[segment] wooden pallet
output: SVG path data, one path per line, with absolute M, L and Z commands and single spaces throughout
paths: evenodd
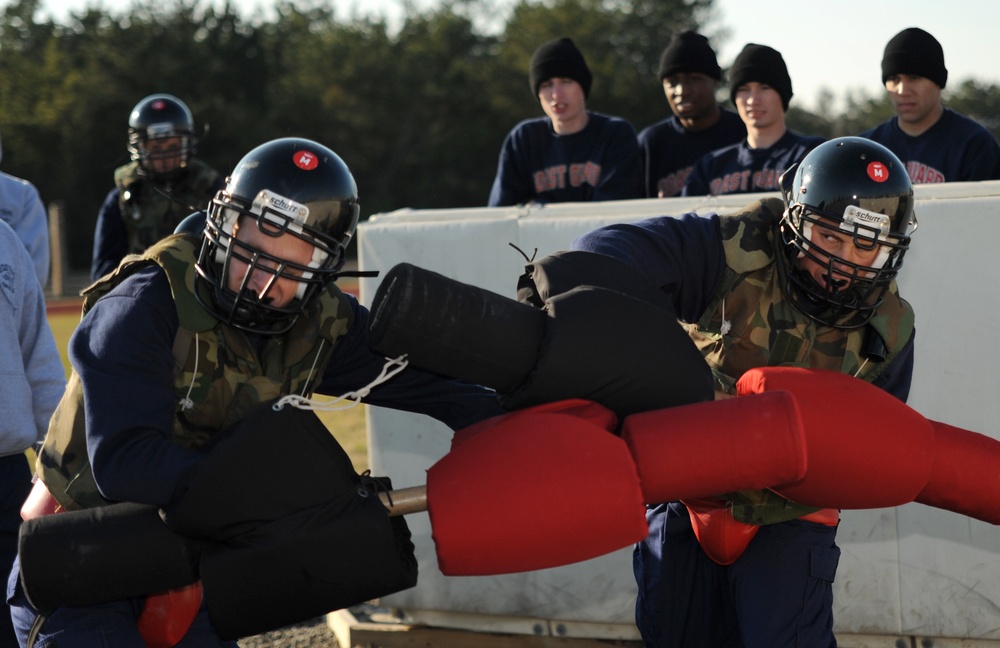
M 429 618 L 433 623 L 413 623 L 406 615 L 384 610 L 374 613 L 369 609 L 340 610 L 327 615 L 327 624 L 337 637 L 339 648 L 642 648 L 642 642 L 636 639 L 586 636 L 557 636 L 565 624 L 535 619 L 487 616 L 440 612 L 434 613 L 421 612 L 416 616 Z M 844 648 L 897 648 L 901 646 L 933 646 L 937 648 L 1000 648 L 1000 641 L 950 638 L 933 638 L 914 636 L 869 635 L 837 633 L 838 645 Z M 635 629 L 599 624 L 573 623 L 564 631 L 605 635 L 634 633 Z
M 441 618 L 441 625 L 413 621 L 404 616 L 388 614 L 371 614 L 353 608 L 330 613 L 327 617 L 327 623 L 338 639 L 339 648 L 612 648 L 642 648 L 641 641 L 631 639 L 557 636 L 561 629 L 566 633 L 565 624 L 554 624 L 541 620 L 515 619 L 488 619 L 472 615 L 450 615 Z

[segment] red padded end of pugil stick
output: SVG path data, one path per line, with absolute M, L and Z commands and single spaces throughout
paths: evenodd
M 147 596 L 142 612 L 136 622 L 139 630 L 148 648 L 171 648 L 181 641 L 187 633 L 200 609 L 203 598 L 203 588 L 200 580 L 192 584 L 160 593 Z
M 925 486 L 933 461 L 934 429 L 927 419 L 895 397 L 863 380 L 835 371 L 786 367 L 769 367 L 750 370 L 738 381 L 737 392 L 742 395 L 776 391 L 787 391 L 794 395 L 799 409 L 806 440 L 808 472 L 805 478 L 793 484 L 777 485 L 772 489 L 795 502 L 825 508 L 859 509 L 895 506 L 912 501 Z
M 574 416 L 589 422 L 610 432 L 615 432 L 618 424 L 617 415 L 611 410 L 591 400 L 577 398 L 560 400 L 534 406 L 487 419 L 461 429 L 454 433 L 450 448 L 454 450 L 458 445 L 472 437 L 499 424 L 506 425 L 510 423 L 506 419 L 513 414 L 523 415 L 527 413 L 560 413 Z
M 794 397 L 785 392 L 770 393 L 682 406 L 631 415 L 623 423 L 622 435 L 634 457 L 646 502 L 653 503 L 689 498 L 702 498 L 739 490 L 764 488 L 801 479 L 806 473 L 806 450 Z
M 475 434 L 470 434 L 428 470 L 427 489 L 428 508 L 439 566 L 444 575 L 491 575 L 544 569 L 582 561 L 626 547 L 644 538 L 648 531 L 638 477 L 628 449 L 620 438 L 592 422 L 592 418 L 533 409 L 506 414 Z
M 935 430 L 935 458 L 928 482 L 916 498 L 917 502 L 969 516 L 993 524 L 1000 524 L 1000 441 L 985 435 L 935 421 L 930 421 Z

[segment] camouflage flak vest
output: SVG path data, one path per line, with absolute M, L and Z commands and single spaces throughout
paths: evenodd
M 832 370 L 853 375 L 871 382 L 887 367 L 913 334 L 914 314 L 910 305 L 899 297 L 896 285 L 892 284 L 874 318 L 864 327 L 845 330 L 820 325 L 792 305 L 784 295 L 778 269 L 774 263 L 775 241 L 783 208 L 781 200 L 769 197 L 736 214 L 719 216 L 727 268 L 717 293 L 699 321 L 684 326 L 712 368 L 717 390 L 732 394 L 739 376 L 751 368 L 767 366 L 791 366 Z M 796 518 L 819 509 L 791 502 L 770 491 L 743 491 L 722 496 L 733 503 L 734 517 L 740 521 L 755 524 L 769 524 Z M 866 336 L 878 335 L 886 351 L 884 360 L 865 359 Z
M 183 176 L 176 180 L 156 182 L 140 174 L 139 162 L 135 162 L 116 168 L 114 175 L 115 185 L 119 191 L 119 204 L 128 239 L 128 254 L 139 254 L 158 241 L 173 233 L 178 224 L 193 211 L 206 209 L 208 203 L 214 195 L 219 176 L 218 172 L 200 160 L 191 158 Z
M 347 333 L 353 321 L 353 311 L 341 291 L 332 283 L 286 334 L 268 339 L 260 354 L 246 334 L 219 321 L 199 303 L 194 291 L 206 289 L 205 284 L 195 282 L 196 239 L 174 234 L 141 255 L 127 257 L 116 270 L 85 290 L 84 314 L 103 296 L 135 271 L 154 262 L 163 268 L 169 280 L 180 324 L 173 347 L 174 363 L 175 412 L 171 440 L 187 448 L 199 448 L 217 433 L 241 420 L 246 414 L 262 403 L 287 394 L 311 395 L 322 376 L 338 339 Z M 79 377 L 74 370 L 51 422 L 35 467 L 53 496 L 66 509 L 91 508 L 109 503 L 98 493 L 87 454 L 83 388 Z M 117 403 L 107 406 L 142 406 Z

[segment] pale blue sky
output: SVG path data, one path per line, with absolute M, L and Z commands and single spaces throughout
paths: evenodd
M 950 86 L 970 77 L 986 82 L 1000 84 L 1000 3 L 987 0 L 773 0 L 758 3 L 745 0 L 716 0 L 716 18 L 706 31 L 710 36 L 725 28 L 729 33 L 725 39 L 713 38 L 722 66 L 728 66 L 746 42 L 765 44 L 780 50 L 788 66 L 795 94 L 793 102 L 815 110 L 820 87 L 827 86 L 839 97 L 848 89 L 861 90 L 873 95 L 881 92 L 880 61 L 885 43 L 900 30 L 914 25 L 932 33 L 943 45 Z M 42 0 L 43 9 L 58 17 L 87 6 L 98 6 L 113 10 L 129 7 L 131 0 Z M 360 7 L 390 16 L 403 6 L 403 0 L 339 0 L 334 6 L 346 16 Z M 237 0 L 240 7 L 269 6 L 271 0 Z M 413 0 L 418 8 L 432 5 L 435 0 Z M 9 1 L 0 0 L 0 7 Z

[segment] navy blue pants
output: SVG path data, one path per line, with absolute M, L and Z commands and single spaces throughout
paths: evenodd
M 32 474 L 26 454 L 18 454 L 0 457 L 0 566 L 0 573 L 7 573 L 15 561 L 19 528 L 21 523 L 20 510 L 32 487 Z M 11 622 L 11 616 L 8 609 L 5 605 L 0 618 L 0 648 L 15 648 L 18 644 Z
M 654 648 L 834 648 L 832 604 L 832 584 L 841 553 L 835 542 L 836 527 L 798 520 L 762 527 L 741 557 L 729 566 L 720 566 L 705 555 L 694 534 L 687 509 L 678 502 L 651 507 L 646 511 L 651 533 L 634 548 L 633 565 L 638 588 L 636 621 L 646 647 Z

